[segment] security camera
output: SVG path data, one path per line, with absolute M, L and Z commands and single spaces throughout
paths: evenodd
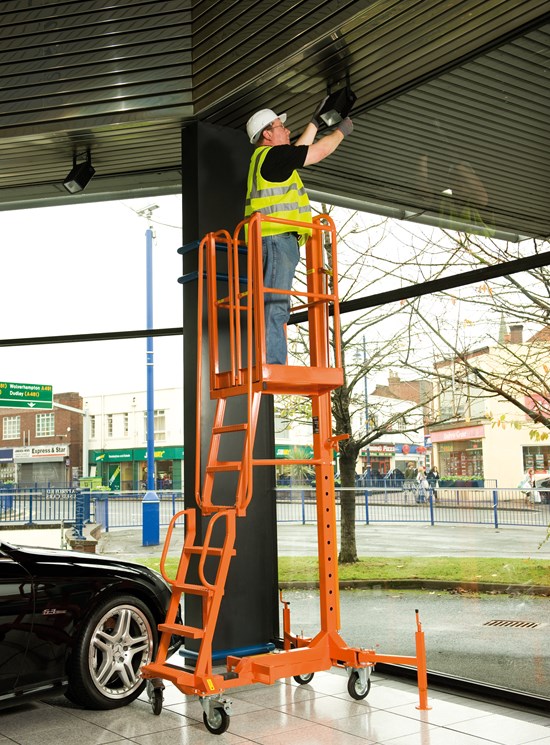
M 153 204 L 148 206 L 137 211 L 138 216 L 150 217 L 153 211 L 159 208 L 159 205 L 155 204 Z

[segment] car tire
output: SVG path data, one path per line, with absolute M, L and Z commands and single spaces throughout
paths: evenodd
M 67 697 L 73 702 L 90 709 L 113 709 L 126 705 L 138 697 L 145 687 L 147 681 L 140 679 L 140 668 L 152 660 L 157 644 L 156 622 L 150 609 L 139 599 L 126 594 L 104 600 L 84 622 L 77 638 L 75 648 L 69 660 Z

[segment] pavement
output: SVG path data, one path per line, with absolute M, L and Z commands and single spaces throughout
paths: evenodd
M 541 527 L 514 527 L 504 526 L 497 529 L 484 525 L 435 525 L 412 523 L 377 523 L 356 526 L 356 543 L 359 556 L 464 556 L 518 558 L 540 558 L 550 560 L 550 540 L 545 541 L 547 530 Z M 129 557 L 158 556 L 162 550 L 166 529 L 160 528 L 160 545 L 142 546 L 142 528 L 126 528 L 100 532 L 96 553 Z M 317 533 L 315 525 L 281 524 L 277 525 L 279 555 L 307 556 L 317 554 Z M 12 529 L 0 529 L 0 539 L 17 544 L 58 548 L 63 547 L 63 534 L 59 528 Z M 176 527 L 168 555 L 179 555 L 183 539 L 179 540 L 178 531 Z

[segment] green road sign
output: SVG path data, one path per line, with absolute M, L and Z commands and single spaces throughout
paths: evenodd
M 53 409 L 53 395 L 52 386 L 48 385 L 7 382 L 0 382 L 0 407 L 18 408 L 33 409 Z

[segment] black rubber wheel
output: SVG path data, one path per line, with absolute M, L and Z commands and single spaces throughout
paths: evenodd
M 75 648 L 68 663 L 68 696 L 70 700 L 90 709 L 114 709 L 125 705 L 137 698 L 146 686 L 146 681 L 140 677 L 140 668 L 152 660 L 157 641 L 156 622 L 149 608 L 140 599 L 127 595 L 105 599 L 90 615 L 83 624 L 76 641 Z
M 230 718 L 226 711 L 221 707 L 216 707 L 213 709 L 210 719 L 204 711 L 203 715 L 203 721 L 208 731 L 213 734 L 222 734 L 229 728 Z
M 303 685 L 308 684 L 313 679 L 314 675 L 314 673 L 308 673 L 310 674 L 306 674 L 293 676 L 293 678 L 298 684 Z
M 370 678 L 367 678 L 366 684 L 362 684 L 358 672 L 354 670 L 349 677 L 347 686 L 349 695 L 356 700 L 362 700 L 367 696 L 370 690 L 371 684 Z
M 163 691 L 158 688 L 153 690 L 151 697 L 151 702 L 152 710 L 154 715 L 160 715 L 162 711 L 163 705 Z

